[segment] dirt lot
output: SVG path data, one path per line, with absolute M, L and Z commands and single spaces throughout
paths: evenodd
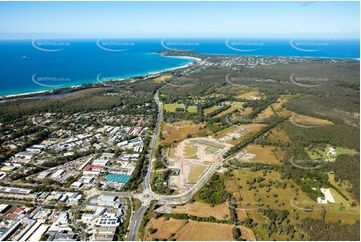
M 233 241 L 232 231 L 233 225 L 229 224 L 224 224 L 201 222 L 182 220 L 177 220 L 173 219 L 165 220 L 163 217 L 158 219 L 151 219 L 147 225 L 145 231 L 144 240 L 167 240 L 190 241 Z M 248 240 L 256 240 L 251 230 L 243 226 L 238 226 L 241 230 L 242 234 L 242 238 Z
M 152 218 L 147 224 L 145 229 L 144 240 L 149 240 L 153 241 L 157 239 L 160 240 L 166 240 L 172 236 L 172 234 L 174 234 L 188 222 L 185 220 L 179 220 L 171 219 L 167 220 L 163 218 L 155 219 Z M 153 228 L 158 230 L 158 231 L 152 234 L 151 234 L 149 230 Z
M 254 157 L 248 160 L 244 160 L 247 162 L 253 162 L 269 164 L 280 164 L 284 156 L 284 151 L 282 151 L 280 147 L 273 146 L 267 145 L 261 146 L 263 145 L 252 144 L 247 147 L 244 152 L 245 153 L 253 154 L 255 156 Z
M 201 222 L 190 221 L 178 231 L 175 236 L 176 240 L 185 241 L 231 241 L 233 240 L 232 229 L 233 225 L 225 224 L 221 224 Z M 255 240 L 255 239 L 251 231 L 245 227 L 241 227 L 242 235 L 243 233 L 246 239 L 248 235 L 248 239 L 251 240 Z
M 257 91 L 247 91 L 249 92 L 245 92 L 240 95 L 237 96 L 237 98 L 242 99 L 250 100 L 254 100 L 261 99 L 262 98 L 262 94 Z
M 287 134 L 281 127 L 277 126 L 278 127 L 273 128 L 269 133 L 266 139 L 270 141 L 277 142 L 289 143 L 290 141 L 290 140 Z
M 179 169 L 179 174 L 170 176 L 170 183 L 173 189 L 180 193 L 185 192 L 193 186 L 210 167 L 210 165 L 220 165 L 223 159 L 222 156 L 232 145 L 220 142 L 212 137 L 200 137 L 194 138 L 186 139 L 179 143 L 172 152 L 167 152 L 174 156 L 168 156 L 168 168 Z
M 223 106 L 212 106 L 214 107 L 207 108 L 203 110 L 204 115 L 207 115 L 212 112 L 222 107 Z
M 162 136 L 163 138 L 161 142 L 163 144 L 170 144 L 174 142 L 175 141 L 177 142 L 182 140 L 186 138 L 188 134 L 189 135 L 192 135 L 198 132 L 200 128 L 204 126 L 203 124 L 194 124 L 193 122 L 189 121 L 180 121 L 182 122 L 171 123 L 167 123 L 163 124 L 162 131 Z
M 243 141 L 245 139 L 249 137 L 260 130 L 261 128 L 265 126 L 266 125 L 260 124 L 245 124 L 243 125 L 235 125 L 225 129 L 215 134 L 214 133 L 214 138 L 218 139 L 219 140 L 225 137 L 226 136 L 234 136 L 234 134 L 238 132 L 242 131 L 241 137 L 237 138 L 233 138 L 227 141 L 227 143 L 234 145 L 239 143 Z M 241 130 L 245 130 L 245 132 L 244 132 Z
M 171 212 L 174 213 L 185 213 L 191 215 L 202 217 L 208 217 L 212 216 L 218 219 L 227 219 L 229 216 L 229 209 L 226 203 L 219 204 L 212 207 L 211 205 L 201 202 L 194 202 L 183 205 L 175 207 Z
M 267 108 L 257 115 L 256 120 L 258 121 L 262 121 L 268 118 L 269 118 L 274 115 L 274 113 L 271 107 L 272 106 L 268 106 Z
M 292 121 L 298 124 L 307 125 L 312 125 L 321 126 L 328 125 L 332 125 L 334 124 L 330 121 L 322 119 L 320 119 L 308 116 L 298 114 L 294 114 L 292 117 Z
M 201 176 L 204 172 L 206 170 L 207 166 L 201 165 L 195 165 L 191 167 L 190 170 L 188 174 L 188 182 L 191 183 L 195 183 L 199 180 Z
M 291 115 L 292 113 L 284 108 L 283 105 L 293 98 L 297 96 L 295 95 L 280 95 L 282 96 L 278 98 L 277 102 L 271 105 L 274 111 L 279 115 L 283 117 L 287 117 Z
M 174 76 L 171 75 L 165 75 L 158 77 L 153 80 L 155 83 L 160 83 L 168 80 Z

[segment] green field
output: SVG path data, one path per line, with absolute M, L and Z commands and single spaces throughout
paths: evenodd
M 180 103 L 172 103 L 170 104 L 164 104 L 164 108 L 166 112 L 176 112 L 177 107 L 178 108 L 182 108 L 185 109 L 185 105 Z
M 208 115 L 208 114 L 213 112 L 222 107 L 223 106 L 216 105 L 218 106 L 212 106 L 214 107 L 207 108 L 203 110 L 204 115 Z
M 187 108 L 187 112 L 192 113 L 197 113 L 197 106 L 188 106 Z
M 209 146 L 204 149 L 209 153 L 215 153 L 220 149 L 214 146 Z
M 190 143 L 186 145 L 184 149 L 184 157 L 188 159 L 197 159 L 197 154 L 196 156 L 197 150 L 197 148 L 191 143 Z
M 199 165 L 197 166 L 193 166 L 190 171 L 188 175 L 188 181 L 191 183 L 196 183 L 199 179 L 200 177 L 204 172 L 206 168 L 207 167 L 203 165 Z
M 241 108 L 242 108 L 245 102 L 232 101 L 230 102 L 223 102 L 227 105 L 231 105 L 232 107 Z
M 171 158 L 175 158 L 176 156 L 176 152 L 174 147 L 171 147 L 166 150 L 166 155 L 170 157 Z
M 169 104 L 164 104 L 164 110 L 167 112 L 176 112 L 176 109 L 179 108 L 184 109 L 184 111 L 186 111 L 190 113 L 197 113 L 198 108 L 196 107 L 198 106 L 190 106 L 186 107 L 184 104 L 180 103 L 167 103 Z

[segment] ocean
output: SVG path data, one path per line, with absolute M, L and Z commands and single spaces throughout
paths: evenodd
M 19 40 L 0 40 L 0 96 L 42 91 L 85 84 L 132 77 L 167 70 L 184 66 L 194 61 L 194 59 L 166 57 L 157 54 L 158 51 L 166 49 L 175 50 L 188 50 L 205 54 L 227 54 L 251 56 L 286 56 L 359 59 L 360 49 L 359 40 L 343 39 L 338 40 L 316 39 L 252 39 L 246 39 L 120 39 L 98 39 L 76 40 L 57 39 L 53 40 L 47 39 Z

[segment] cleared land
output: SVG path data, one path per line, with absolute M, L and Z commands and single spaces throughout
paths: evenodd
M 236 125 L 232 126 L 214 134 L 214 138 L 218 139 L 219 140 L 223 139 L 227 136 L 231 137 L 230 139 L 226 138 L 227 140 L 226 142 L 233 145 L 237 144 L 241 142 L 247 138 L 258 132 L 261 128 L 265 126 L 264 124 L 245 124 L 241 125 Z M 240 133 L 240 137 L 238 137 L 237 133 Z
M 246 92 L 245 92 L 237 96 L 236 97 L 236 98 L 250 100 L 255 100 L 262 99 L 262 95 L 263 96 L 259 91 L 248 91 Z
M 199 179 L 206 169 L 207 167 L 203 165 L 194 165 L 196 166 L 192 166 L 188 174 L 188 181 L 191 183 L 196 183 Z
M 253 154 L 252 158 L 248 160 L 246 158 L 245 160 L 241 159 L 241 161 L 250 162 L 262 163 L 269 164 L 281 164 L 281 162 L 284 156 L 284 150 L 283 152 L 281 148 L 275 146 L 267 145 L 262 145 L 252 144 L 247 147 L 244 152 L 249 154 Z
M 223 106 L 212 106 L 214 107 L 207 108 L 203 110 L 204 115 L 207 115 L 217 110 Z
M 184 109 L 186 108 L 184 104 L 178 103 L 171 103 L 169 104 L 164 104 L 164 110 L 167 112 L 176 112 L 176 109 L 179 108 Z
M 169 240 L 172 236 L 174 234 L 188 222 L 185 220 L 181 220 L 160 218 L 156 219 L 152 218 L 147 224 L 145 231 L 144 240 L 148 240 L 152 241 L 157 240 Z M 153 231 L 158 230 L 154 233 L 151 233 L 153 228 Z
M 304 115 L 296 114 L 295 113 L 292 117 L 292 121 L 296 123 L 296 124 L 309 125 L 321 126 L 328 125 L 332 125 L 334 124 L 330 121 L 322 119 L 312 117 Z
M 243 104 L 245 103 L 241 102 L 225 102 L 224 105 L 229 105 L 231 106 L 227 109 L 214 116 L 214 118 L 218 118 L 224 116 L 233 112 L 237 110 L 239 110 L 243 109 Z
M 276 103 L 274 103 L 271 105 L 275 113 L 282 117 L 288 117 L 293 114 L 289 111 L 284 108 L 284 104 L 285 104 L 297 96 L 298 95 L 293 95 L 289 94 L 287 95 L 282 95 L 278 98 Z
M 204 125 L 205 124 L 195 124 L 191 121 L 179 121 L 181 122 L 169 123 L 164 123 L 162 129 L 162 138 L 163 138 L 161 142 L 163 144 L 170 144 L 174 142 L 178 142 L 184 139 L 189 135 L 193 135 L 197 133 Z
M 169 104 L 164 104 L 164 110 L 167 112 L 172 112 L 170 113 L 177 112 L 177 109 L 182 109 L 190 113 L 196 113 L 198 108 L 196 108 L 198 107 L 193 105 L 191 106 L 187 106 L 181 103 L 167 103 Z
M 153 80 L 154 82 L 159 84 L 160 83 L 168 80 L 172 78 L 174 76 L 170 75 L 163 75 L 154 79 Z
M 184 148 L 183 152 L 184 156 L 184 158 L 189 159 L 195 159 L 199 158 L 197 156 L 197 151 L 198 151 L 197 147 L 193 146 L 192 143 L 187 143 Z
M 198 109 L 197 106 L 188 106 L 187 108 L 187 112 L 192 113 L 196 113 Z
M 145 231 L 144 240 L 167 240 L 190 241 L 233 241 L 232 229 L 235 225 L 225 224 L 210 223 L 204 222 L 199 222 L 187 220 L 165 219 L 161 217 L 157 219 L 152 218 L 146 226 Z M 237 226 L 241 231 L 243 240 L 255 240 L 252 230 L 249 229 L 243 226 Z
M 185 192 L 190 189 L 210 167 L 210 165 L 222 165 L 223 154 L 232 146 L 228 144 L 220 142 L 211 137 L 204 137 L 200 138 L 192 138 L 181 141 L 175 148 L 173 152 L 173 157 L 168 156 L 168 168 L 176 169 L 180 173 L 170 176 L 170 184 L 173 189 L 180 193 Z
M 279 126 L 272 129 L 271 129 L 266 138 L 266 140 L 270 141 L 275 142 L 289 143 L 290 141 L 290 140 L 287 134 L 282 127 L 279 127 Z
M 165 151 L 165 155 L 171 158 L 175 158 L 176 156 L 176 151 L 174 147 L 169 147 L 171 148 L 167 148 Z
M 257 115 L 256 120 L 258 121 L 262 121 L 269 118 L 274 115 L 274 113 L 271 106 L 268 106 L 267 108 Z
M 189 215 L 192 215 L 202 217 L 208 217 L 212 216 L 218 219 L 227 219 L 229 216 L 229 209 L 227 203 L 224 203 L 213 206 L 210 205 L 205 203 L 196 201 L 196 202 L 189 203 L 184 205 L 175 207 L 171 212 L 174 213 L 185 213 Z
M 233 241 L 232 231 L 233 225 L 225 224 L 220 224 L 201 222 L 190 221 L 178 231 L 175 236 L 174 236 L 176 240 L 185 241 Z M 239 226 L 244 232 L 244 236 L 251 235 L 251 232 L 247 231 L 246 233 L 246 228 Z M 253 238 L 251 237 L 246 239 L 252 240 Z
M 329 179 L 328 179 L 330 183 L 334 186 L 345 195 L 348 199 L 348 203 L 351 203 L 349 202 L 354 201 L 354 197 L 352 195 L 349 191 L 351 190 L 352 185 L 349 181 L 345 181 L 339 180 L 336 182 L 335 180 L 335 176 L 333 173 L 329 173 L 328 176 Z

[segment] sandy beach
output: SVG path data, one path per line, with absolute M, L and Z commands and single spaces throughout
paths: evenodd
M 171 58 L 185 59 L 189 59 L 193 60 L 193 62 L 180 66 L 172 68 L 168 68 L 160 71 L 145 73 L 147 74 L 132 76 L 133 77 L 121 78 L 116 78 L 112 81 L 121 81 L 137 77 L 146 77 L 152 75 L 157 75 L 166 72 L 185 68 L 191 65 L 195 62 L 201 61 L 201 59 L 199 58 L 187 56 L 165 56 Z M 59 88 L 56 88 L 49 90 L 38 91 L 30 92 L 15 94 L 4 95 L 0 96 L 1 99 L 5 99 L 1 101 L 6 101 L 7 98 L 13 98 L 26 96 L 30 95 L 45 94 L 49 93 L 53 91 L 65 88 L 73 88 L 75 89 L 80 87 L 83 85 L 77 85 L 73 86 Z M 96 83 L 87 83 L 90 84 L 97 84 L 102 83 L 98 81 L 94 82 Z M 83 84 L 86 85 L 88 84 Z

